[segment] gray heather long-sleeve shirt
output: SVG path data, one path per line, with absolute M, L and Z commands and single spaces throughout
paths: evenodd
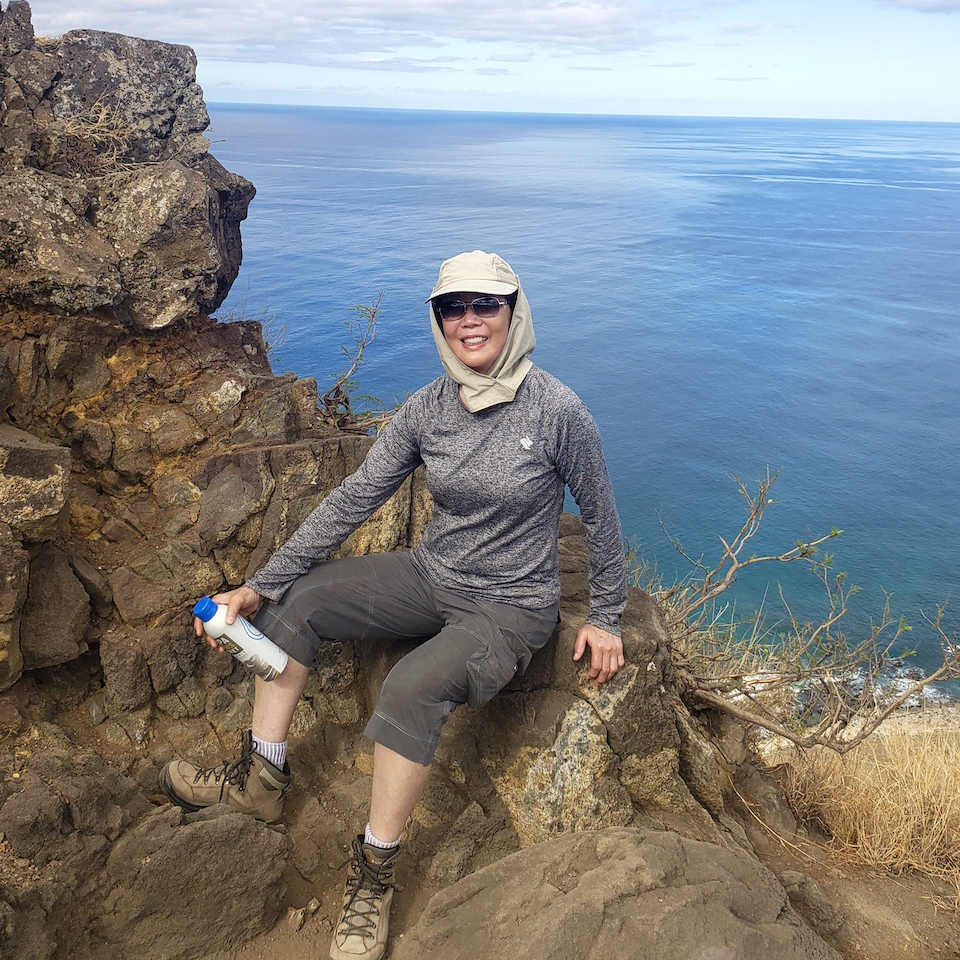
M 435 507 L 422 541 L 413 551 L 414 557 L 435 584 L 472 596 L 534 609 L 548 606 L 560 597 L 557 539 L 565 487 L 570 487 L 586 527 L 590 564 L 590 623 L 619 635 L 619 617 L 626 605 L 626 573 L 621 529 L 596 423 L 580 398 L 558 380 L 534 365 L 512 401 L 471 414 L 458 397 L 459 385 L 446 375 L 423 387 L 406 401 L 371 448 L 359 469 L 331 492 L 247 585 L 269 599 L 278 600 L 291 582 L 332 551 L 397 490 L 405 478 L 422 462 Z

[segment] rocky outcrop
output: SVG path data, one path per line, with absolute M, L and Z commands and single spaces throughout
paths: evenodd
M 31 435 L 5 424 L 0 424 L 0 503 L 4 504 L 0 526 L 0 665 L 0 690 L 7 688 L 19 678 L 24 667 L 24 651 L 21 642 L 21 624 L 27 600 L 29 554 L 24 547 L 23 539 L 41 543 L 55 538 L 66 507 L 70 474 L 70 452 L 57 445 L 41 442 Z M 77 630 L 67 642 L 72 645 L 72 653 L 63 659 L 76 658 L 86 624 L 68 612 L 67 619 Z M 64 629 L 55 627 L 56 637 L 63 639 Z M 37 593 L 35 589 L 33 609 L 35 613 Z M 34 661 L 33 666 L 49 664 Z M 58 646 L 55 638 L 50 646 Z M 28 670 L 31 658 L 28 652 Z
M 74 31 L 55 41 L 35 41 L 26 2 L 12 0 L 0 15 L 0 252 L 0 282 L 7 304 L 76 314 L 92 312 L 116 318 L 132 330 L 157 329 L 218 308 L 238 272 L 241 252 L 239 226 L 254 192 L 251 183 L 225 170 L 207 151 L 209 144 L 203 133 L 210 121 L 195 77 L 196 57 L 189 48 L 92 31 Z
M 436 895 L 413 928 L 390 953 L 393 960 L 464 960 L 521 957 L 525 960 L 599 960 L 628 956 L 633 960 L 662 960 L 667 957 L 708 958 L 747 960 L 839 960 L 839 955 L 800 920 L 790 907 L 781 883 L 749 854 L 683 838 L 672 832 L 610 828 L 603 830 L 569 834 L 501 859 Z M 483 952 L 478 954 L 477 933 L 483 929 Z
M 81 752 L 55 728 L 41 725 L 23 743 L 15 771 L 19 788 L 0 805 L 0 945 L 4 955 L 22 960 L 48 960 L 55 957 L 194 957 L 239 944 L 270 927 L 280 914 L 288 843 L 282 832 L 261 829 L 251 818 L 216 808 L 188 823 L 179 807 L 150 805 L 138 783 L 93 754 Z
M 251 183 L 224 170 L 207 151 L 207 113 L 195 76 L 195 56 L 189 48 L 92 31 L 76 31 L 54 41 L 34 38 L 28 4 L 14 0 L 0 11 L 0 397 L 0 571 L 0 691 L 26 671 L 73 661 L 91 645 L 102 655 L 108 710 L 133 710 L 172 690 L 195 672 L 199 651 L 190 631 L 186 606 L 196 597 L 241 581 L 361 459 L 370 438 L 338 434 L 318 421 L 316 382 L 272 373 L 257 323 L 220 324 L 206 317 L 224 298 L 240 264 L 240 225 L 254 191 Z M 408 543 L 423 498 L 407 485 L 402 494 L 356 537 L 348 549 L 390 548 Z
M 634 590 L 623 627 L 628 668 L 599 689 L 572 660 L 572 640 L 584 614 L 586 547 L 580 520 L 567 516 L 560 532 L 564 595 L 557 635 L 534 658 L 529 669 L 480 712 L 460 707 L 447 723 L 429 788 L 407 831 L 403 876 L 439 893 L 416 926 L 395 946 L 396 956 L 473 956 L 480 926 L 492 937 L 483 956 L 597 956 L 639 924 L 653 956 L 691 955 L 692 938 L 716 955 L 832 958 L 833 952 L 793 913 L 782 885 L 756 861 L 735 810 L 727 810 L 719 759 L 699 757 L 704 792 L 682 775 L 690 763 L 690 734 L 712 749 L 689 716 L 682 736 L 671 690 L 668 640 L 659 611 L 647 595 Z M 106 710 L 94 663 L 23 679 L 10 693 L 0 732 L 13 749 L 0 766 L 0 903 L 8 906 L 6 949 L 34 960 L 70 955 L 86 960 L 151 956 L 195 960 L 274 924 L 284 882 L 312 892 L 321 940 L 338 911 L 345 848 L 366 817 L 372 751 L 360 734 L 385 674 L 407 648 L 358 642 L 332 644 L 324 651 L 295 714 L 290 762 L 295 778 L 282 829 L 253 823 L 221 810 L 188 815 L 169 807 L 158 790 L 158 772 L 167 758 L 185 754 L 210 763 L 229 755 L 251 716 L 252 681 L 231 659 L 202 646 L 199 674 L 188 676 L 135 712 Z M 72 939 L 79 929 L 94 935 L 82 948 Z M 92 739 L 112 762 L 90 750 Z M 214 910 L 210 896 L 231 909 Z
M 67 557 L 58 567 L 65 600 L 77 596 L 76 580 L 86 592 L 89 616 L 76 638 L 100 647 L 112 707 L 135 710 L 191 674 L 198 656 L 186 606 L 197 597 L 243 580 L 362 459 L 370 438 L 332 432 L 318 421 L 315 381 L 272 375 L 256 323 L 219 324 L 201 316 L 164 330 L 132 334 L 116 322 L 11 311 L 2 317 L 8 338 L 0 348 L 0 384 L 9 417 L 17 426 L 0 435 L 0 454 L 7 462 L 2 483 L 12 493 L 2 516 L 11 534 L 0 542 L 0 560 L 15 572 L 28 555 L 27 591 L 52 567 L 51 548 Z M 20 574 L 0 585 L 0 632 L 6 651 L 5 687 L 18 678 L 16 638 L 24 636 L 20 619 L 33 608 L 33 667 L 64 662 L 64 647 L 39 616 L 43 593 L 29 601 Z M 410 484 L 354 537 L 345 550 L 387 549 L 409 543 L 416 517 L 426 510 L 421 486 Z M 71 608 L 69 622 L 79 624 L 80 611 Z

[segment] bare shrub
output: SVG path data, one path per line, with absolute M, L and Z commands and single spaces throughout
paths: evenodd
M 352 342 L 350 346 L 342 345 L 340 350 L 348 364 L 336 374 L 334 385 L 319 398 L 319 413 L 321 420 L 330 426 L 342 431 L 363 434 L 378 432 L 389 420 L 396 409 L 383 409 L 381 402 L 378 398 L 358 393 L 357 376 L 366 361 L 365 353 L 376 337 L 383 291 L 380 291 L 375 299 L 368 304 L 357 304 L 352 308 L 353 318 L 344 322 Z
M 848 585 L 844 574 L 833 571 L 833 556 L 819 552 L 823 544 L 841 535 L 839 529 L 809 541 L 799 541 L 779 554 L 748 554 L 767 507 L 774 502 L 770 494 L 778 476 L 768 471 L 753 493 L 745 483 L 734 480 L 746 505 L 746 521 L 730 540 L 719 537 L 720 557 L 711 561 L 689 555 L 678 541 L 667 533 L 672 544 L 693 568 L 689 576 L 673 587 L 653 591 L 671 627 L 676 681 L 682 698 L 694 709 L 713 708 L 782 737 L 800 747 L 825 746 L 841 754 L 852 749 L 869 736 L 900 706 L 921 694 L 929 684 L 960 676 L 960 646 L 943 628 L 943 607 L 931 623 L 942 646 L 941 667 L 904 687 L 888 683 L 890 661 L 900 654 L 897 648 L 909 626 L 903 618 L 892 616 L 888 600 L 864 637 L 849 637 L 842 624 L 856 587 Z M 801 563 L 810 567 L 823 586 L 827 606 L 818 622 L 807 622 L 793 616 L 788 599 L 779 591 L 786 616 L 772 627 L 764 624 L 759 614 L 747 620 L 721 620 L 716 602 L 744 569 L 761 564 Z
M 396 407 L 386 409 L 378 398 L 359 393 L 357 377 L 366 361 L 366 352 L 377 336 L 381 302 L 384 294 L 381 290 L 369 304 L 356 304 L 351 311 L 352 317 L 344 322 L 351 342 L 340 346 L 340 351 L 347 364 L 334 376 L 334 384 L 319 397 L 317 415 L 322 423 L 339 431 L 366 435 L 381 430 L 396 411 Z M 228 323 L 252 320 L 260 324 L 261 336 L 268 359 L 275 362 L 277 352 L 286 340 L 286 328 L 272 311 L 264 309 L 258 316 L 248 316 L 245 308 L 242 304 L 239 309 L 216 315 L 219 322 Z

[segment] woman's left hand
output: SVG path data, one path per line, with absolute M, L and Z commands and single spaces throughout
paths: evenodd
M 573 657 L 574 661 L 580 661 L 588 645 L 590 649 L 590 667 L 586 674 L 588 678 L 594 680 L 599 684 L 609 680 L 623 667 L 625 662 L 621 638 L 590 623 L 585 623 L 580 629 L 577 635 Z

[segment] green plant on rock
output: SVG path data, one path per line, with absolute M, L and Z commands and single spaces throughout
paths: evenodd
M 384 409 L 378 398 L 358 393 L 357 375 L 366 361 L 366 351 L 377 335 L 380 307 L 384 294 L 382 290 L 369 304 L 356 304 L 352 309 L 353 317 L 344 322 L 351 339 L 351 345 L 341 345 L 341 351 L 348 364 L 336 374 L 334 384 L 319 399 L 319 414 L 322 421 L 337 430 L 363 434 L 380 431 L 394 413 L 395 409 Z

